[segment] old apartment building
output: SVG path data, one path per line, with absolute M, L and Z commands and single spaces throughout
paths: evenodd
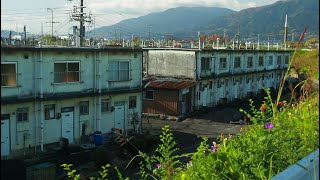
M 219 104 L 229 102 L 258 94 L 266 88 L 271 88 L 278 89 L 283 72 L 288 67 L 291 51 L 279 50 L 239 50 L 217 49 L 208 48 L 206 49 L 144 49 L 144 82 L 146 89 L 143 102 L 148 105 L 143 108 L 143 113 L 160 114 L 164 114 L 176 116 L 181 116 L 189 112 L 205 107 L 213 107 Z M 179 85 L 180 88 L 174 88 L 177 82 L 184 84 L 185 86 Z M 169 99 L 168 94 L 174 97 Z
M 68 47 L 45 47 L 40 45 L 36 47 L 25 47 L 3 46 L 1 48 L 1 156 L 9 155 L 13 151 L 33 146 L 38 151 L 43 150 L 44 145 L 57 142 L 63 137 L 69 140 L 69 143 L 79 143 L 82 136 L 99 131 L 103 133 L 111 132 L 111 128 L 117 128 L 125 130 L 134 130 L 139 131 L 141 127 L 142 95 L 142 49 L 115 47 L 84 48 Z

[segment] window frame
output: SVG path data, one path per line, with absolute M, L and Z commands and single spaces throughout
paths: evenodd
M 129 109 L 135 109 L 137 106 L 137 96 L 129 96 Z M 134 99 L 134 104 L 133 102 Z M 132 106 L 133 105 L 135 106 Z
M 227 69 L 227 58 L 225 57 L 220 57 L 219 60 L 219 69 L 222 70 Z M 225 62 L 222 62 L 223 59 Z M 223 67 L 224 64 L 225 67 Z
M 81 81 L 81 61 L 54 61 L 53 74 L 53 83 L 56 84 L 65 84 L 80 83 Z M 63 72 L 67 74 L 67 81 L 59 82 L 55 82 L 55 74 L 58 73 L 63 73 L 61 72 L 56 72 L 55 69 L 55 64 L 66 64 L 66 70 L 67 71 Z M 79 76 L 78 74 L 78 81 L 75 81 L 69 82 L 68 78 L 69 76 L 68 72 L 78 72 Z M 70 64 L 73 63 L 78 63 L 79 67 L 78 71 L 68 71 L 68 66 L 69 62 Z
M 111 100 L 107 98 L 101 99 L 101 103 L 100 101 L 101 105 L 101 113 L 107 113 L 111 111 Z M 107 106 L 102 105 L 104 104 L 105 102 Z
M 28 122 L 29 120 L 29 108 L 27 107 L 23 107 L 21 108 L 17 108 L 16 111 L 16 120 L 18 123 L 23 122 Z M 19 120 L 19 114 L 22 114 L 22 117 L 21 115 L 22 119 L 24 117 L 23 113 L 24 114 L 26 114 L 26 120 Z
M 239 56 L 235 57 L 234 58 L 234 69 L 238 69 L 241 68 L 241 57 Z
M 281 65 L 282 57 L 280 54 L 278 57 L 277 55 L 277 65 Z
M 56 119 L 56 109 L 55 104 L 46 104 L 48 105 L 44 105 L 44 118 L 45 120 L 49 120 Z M 53 108 L 53 117 L 50 117 L 50 110 L 52 110 Z M 47 118 L 47 116 L 46 113 L 47 115 L 47 110 L 49 110 L 49 114 Z
M 15 85 L 11 86 L 7 85 L 2 86 L 2 81 L 3 83 L 2 79 L 2 76 L 7 74 L 3 74 L 2 70 L 1 73 L 1 87 L 8 88 L 17 87 L 18 85 L 18 71 L 17 62 L 1 62 L 1 65 L 6 65 L 4 64 L 13 65 L 15 66 Z
M 211 70 L 211 66 L 212 62 L 211 57 L 201 57 L 201 71 L 210 71 Z
M 264 57 L 263 56 L 259 56 L 258 59 L 258 66 L 261 66 L 259 67 L 264 66 Z
M 254 57 L 251 56 L 247 57 L 247 68 L 253 68 L 253 58 Z M 251 64 L 251 66 L 248 65 Z M 250 59 L 249 60 L 249 58 L 250 58 Z
M 123 81 L 130 81 L 131 79 L 131 61 L 129 60 L 110 60 L 108 64 L 108 81 L 112 82 Z M 128 72 L 128 79 L 121 79 L 120 76 L 120 72 L 124 70 L 127 70 Z M 128 64 L 128 69 L 120 69 L 120 63 L 122 63 L 123 62 L 127 62 Z M 117 73 L 117 79 L 111 79 L 111 73 L 112 71 L 116 71 Z M 117 68 L 118 68 L 117 70 L 111 69 L 109 68 L 111 67 L 110 64 L 113 63 L 117 63 Z
M 287 65 L 288 65 L 290 60 L 288 59 L 290 59 L 288 54 L 287 56 L 286 54 L 284 64 Z
M 273 64 L 273 59 L 274 59 L 272 55 L 268 56 L 268 66 L 272 66 Z
M 80 101 L 79 104 L 79 114 L 82 115 L 88 115 L 90 110 L 89 111 L 90 107 L 89 109 L 90 104 L 89 106 L 89 101 Z M 85 112 L 82 110 L 86 109 L 86 111 Z
M 154 90 L 147 90 L 146 89 L 144 98 L 147 100 L 154 100 Z M 152 98 L 148 98 L 147 95 L 148 92 L 152 92 Z

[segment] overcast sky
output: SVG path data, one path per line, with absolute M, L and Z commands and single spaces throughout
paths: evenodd
M 90 11 L 92 19 L 95 19 L 95 23 L 86 23 L 86 30 L 90 29 L 114 24 L 124 19 L 138 17 L 153 12 L 159 12 L 171 8 L 182 6 L 197 6 L 220 7 L 228 8 L 237 11 L 247 8 L 261 6 L 271 4 L 278 0 L 84 0 L 85 11 L 88 15 Z M 1 30 L 12 30 L 22 32 L 25 24 L 27 28 L 27 32 L 41 34 L 42 30 L 44 34 L 51 34 L 51 19 L 53 13 L 53 22 L 60 22 L 52 24 L 54 29 L 53 34 L 58 35 L 72 33 L 72 25 L 78 25 L 79 23 L 70 20 L 70 15 L 74 5 L 80 5 L 80 0 L 10 0 L 1 0 Z

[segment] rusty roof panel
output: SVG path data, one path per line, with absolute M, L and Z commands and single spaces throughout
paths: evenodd
M 197 82 L 196 81 L 184 80 L 176 80 L 172 81 L 168 80 L 153 80 L 155 81 L 150 81 L 147 87 L 155 88 L 160 89 L 169 89 L 178 90 L 194 86 Z

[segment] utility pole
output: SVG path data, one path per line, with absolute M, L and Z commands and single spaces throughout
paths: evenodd
M 285 24 L 284 37 L 284 45 L 286 48 L 287 38 L 288 29 L 287 20 L 287 15 L 286 13 L 285 20 Z
M 51 27 L 52 29 L 51 32 L 52 30 L 51 35 L 53 38 L 53 24 L 56 23 L 60 23 L 58 22 L 54 22 L 53 19 L 53 10 L 51 8 L 47 8 L 47 11 L 51 11 L 51 22 L 45 22 L 47 23 L 51 23 Z
M 259 51 L 259 33 L 258 36 L 257 48 Z
M 85 28 L 84 23 L 87 22 L 91 22 L 91 18 L 89 14 L 89 16 L 85 16 L 85 14 L 83 10 L 85 7 L 83 5 L 83 0 L 81 0 L 80 3 L 80 7 L 76 7 L 74 8 L 72 16 L 73 20 L 81 22 L 79 24 L 79 31 L 78 35 L 79 37 L 79 41 L 80 43 L 76 46 L 82 46 L 83 44 L 83 39 L 85 36 Z M 80 9 L 80 12 L 78 12 L 78 9 Z
M 26 45 L 27 44 L 26 31 L 26 25 L 24 25 L 24 44 Z
M 80 5 L 80 36 L 79 34 L 80 40 L 80 46 L 82 46 L 83 42 L 84 33 L 83 18 L 83 0 L 81 0 Z
M 237 39 L 238 49 L 240 49 L 240 25 L 238 26 Z

